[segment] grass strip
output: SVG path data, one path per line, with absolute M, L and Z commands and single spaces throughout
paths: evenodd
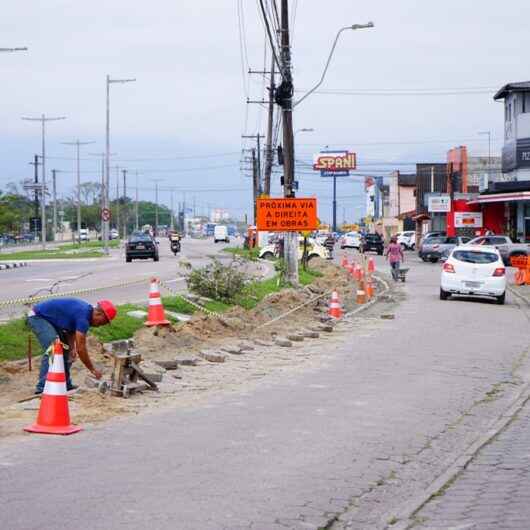
M 245 249 L 240 247 L 228 247 L 223 249 L 223 251 L 233 254 L 234 256 L 238 256 L 252 261 L 257 261 L 259 257 L 260 249 L 258 248 L 249 249 Z
M 105 255 L 97 250 L 88 249 L 85 251 L 81 251 L 76 253 L 72 252 L 65 252 L 60 250 L 54 251 L 24 251 L 11 253 L 7 254 L 7 253 L 0 256 L 0 261 L 5 260 L 20 260 L 43 259 L 62 259 L 66 260 L 70 259 L 105 258 Z

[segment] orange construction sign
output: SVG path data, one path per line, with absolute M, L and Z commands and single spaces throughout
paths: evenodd
M 319 222 L 317 216 L 317 202 L 316 198 L 270 198 L 268 199 L 257 199 L 257 228 L 259 231 L 280 232 L 288 232 L 311 231 L 317 230 L 319 226 Z

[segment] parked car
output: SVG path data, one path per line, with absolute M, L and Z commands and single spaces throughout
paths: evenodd
M 119 233 L 117 229 L 111 229 L 109 232 L 109 239 L 114 240 L 119 238 Z
M 313 238 L 307 238 L 308 261 L 309 260 L 316 258 L 328 259 L 330 255 L 328 250 L 324 246 L 320 244 Z M 278 258 L 280 254 L 280 250 L 282 242 L 281 239 L 275 243 L 270 244 L 262 248 L 259 255 L 260 258 L 270 260 Z M 298 259 L 302 259 L 304 249 L 303 245 L 304 241 L 304 237 L 299 237 Z
M 442 231 L 431 231 L 433 232 L 428 232 L 422 235 L 418 249 L 418 250 L 421 249 L 422 244 L 428 240 L 429 239 L 435 237 L 443 237 L 447 236 L 446 232 Z
M 362 251 L 364 252 L 373 251 L 377 252 L 378 255 L 382 255 L 384 251 L 384 243 L 383 239 L 380 234 L 374 233 L 366 234 L 362 239 Z
M 485 245 L 495 247 L 499 252 L 505 265 L 511 265 L 511 257 L 530 256 L 530 244 L 513 243 L 509 236 L 501 235 L 491 235 L 489 236 L 483 236 L 472 239 L 468 244 L 479 245 Z
M 221 241 L 228 243 L 229 243 L 229 239 L 228 230 L 227 226 L 223 225 L 216 225 L 214 229 L 214 233 L 213 235 L 214 239 L 214 243 Z
M 500 306 L 505 303 L 506 282 L 505 267 L 501 255 L 497 249 L 488 246 L 468 244 L 456 247 L 452 250 L 442 268 L 440 290 L 440 300 L 446 300 L 452 295 L 458 295 L 494 297 Z
M 437 237 L 430 237 L 420 245 L 419 256 L 425 262 L 429 261 L 436 264 L 442 257 L 447 257 L 450 251 L 457 246 L 467 244 L 470 240 L 470 238 L 462 237 L 452 237 L 441 236 Z
M 400 244 L 403 250 L 415 250 L 415 243 L 416 235 L 415 231 L 405 231 L 403 232 L 399 232 L 396 234 L 398 243 Z
M 159 261 L 158 242 L 149 234 L 137 232 L 130 236 L 126 244 L 126 262 L 129 263 L 134 259 L 148 259 L 152 258 L 155 262 Z
M 89 232 L 90 231 L 86 228 L 81 228 L 79 231 L 79 241 L 83 241 L 87 242 L 90 241 Z
M 351 248 L 359 250 L 361 246 L 361 234 L 358 232 L 347 232 L 340 240 L 340 248 L 342 249 Z

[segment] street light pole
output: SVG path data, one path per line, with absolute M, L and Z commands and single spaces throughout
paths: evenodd
M 78 139 L 73 142 L 62 142 L 62 144 L 67 145 L 72 145 L 76 147 L 76 164 L 77 186 L 77 224 L 78 240 L 78 244 L 81 245 L 81 238 L 80 234 L 81 226 L 81 201 L 80 178 L 80 145 L 87 145 L 95 143 L 94 141 L 82 142 Z
M 487 170 L 488 176 L 488 183 L 491 176 L 492 165 L 491 150 L 491 131 L 489 130 L 487 131 L 481 131 L 477 133 L 480 135 L 487 135 L 488 137 L 488 172 Z
M 150 179 L 151 181 L 155 183 L 155 225 L 154 234 L 155 238 L 157 237 L 158 233 L 158 224 L 159 220 L 158 211 L 158 183 L 164 180 L 165 179 Z
M 106 77 L 106 129 L 105 170 L 105 187 L 104 208 L 109 209 L 110 200 L 109 199 L 110 171 L 110 85 L 114 83 L 120 83 L 122 84 L 136 81 L 136 78 L 128 79 L 111 79 L 108 74 Z M 104 250 L 105 254 L 109 255 L 109 239 L 110 225 L 109 220 L 103 220 L 102 226 Z
M 42 128 L 42 179 L 41 184 L 42 188 L 41 199 L 41 239 L 43 250 L 46 246 L 46 228 L 45 205 L 46 168 L 45 134 L 45 123 L 48 121 L 57 121 L 66 119 L 66 117 L 47 117 L 43 113 L 40 118 L 32 117 L 23 117 L 20 119 L 27 121 L 40 121 Z

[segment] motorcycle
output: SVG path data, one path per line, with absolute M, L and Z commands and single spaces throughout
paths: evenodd
M 171 251 L 174 253 L 175 257 L 179 251 L 180 253 L 181 249 L 180 236 L 172 236 L 170 240 L 170 247 Z

